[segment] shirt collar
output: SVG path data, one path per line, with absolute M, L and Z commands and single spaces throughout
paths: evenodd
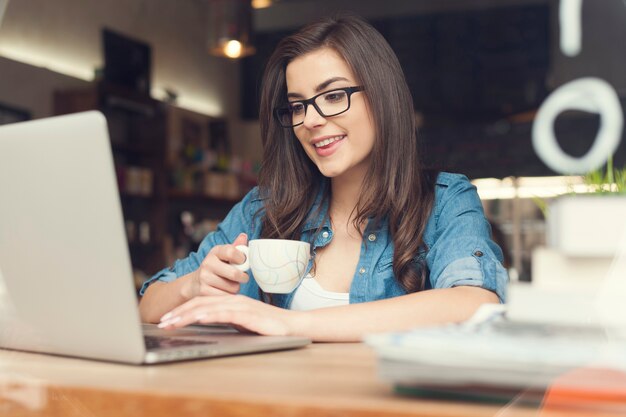
M 325 198 L 327 187 L 329 186 L 326 181 L 319 190 L 317 194 L 314 202 L 307 216 L 307 220 L 304 225 L 303 231 L 307 231 L 316 230 L 321 227 L 331 228 L 328 212 L 329 206 L 329 202 L 327 198 Z

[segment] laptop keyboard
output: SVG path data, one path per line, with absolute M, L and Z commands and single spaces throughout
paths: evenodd
M 177 337 L 159 336 L 150 336 L 144 335 L 145 345 L 148 350 L 157 349 L 172 348 L 190 346 L 197 345 L 201 345 L 216 344 L 217 341 L 181 338 Z

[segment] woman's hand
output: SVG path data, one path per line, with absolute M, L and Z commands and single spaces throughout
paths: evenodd
M 162 317 L 159 327 L 169 329 L 180 328 L 194 323 L 205 324 L 229 324 L 241 329 L 264 335 L 272 335 L 281 336 L 298 334 L 299 323 L 304 314 L 300 312 L 279 308 L 242 295 L 221 295 L 217 296 L 199 296 L 170 311 Z
M 199 296 L 238 294 L 241 283 L 246 283 L 249 279 L 248 274 L 238 269 L 231 264 L 242 264 L 246 259 L 243 253 L 236 249 L 236 245 L 247 245 L 247 235 L 242 232 L 231 245 L 219 245 L 212 248 L 202 262 L 197 270 L 192 273 L 190 278 L 181 289 L 182 296 L 189 300 Z

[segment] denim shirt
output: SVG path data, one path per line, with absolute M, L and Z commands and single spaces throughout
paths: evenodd
M 429 277 L 426 288 L 447 288 L 466 285 L 485 288 L 496 293 L 500 301 L 504 302 L 508 276 L 502 264 L 502 251 L 491 239 L 490 227 L 475 188 L 466 177 L 458 174 L 440 173 L 436 181 L 434 204 L 423 237 L 424 244 L 415 256 L 415 261 L 427 264 Z M 364 232 L 359 259 L 351 285 L 349 297 L 351 304 L 390 298 L 406 294 L 395 278 L 392 268 L 394 245 L 386 223 L 374 227 L 374 222 L 369 222 Z M 260 238 L 261 228 L 261 215 L 255 215 L 259 209 L 263 209 L 263 200 L 259 195 L 259 190 L 255 187 L 231 211 L 215 231 L 208 234 L 201 243 L 197 252 L 193 252 L 170 267 L 160 271 L 146 281 L 141 290 L 142 295 L 150 284 L 156 280 L 169 282 L 196 270 L 212 247 L 232 243 L 240 233 L 245 232 L 250 240 Z M 312 258 L 308 266 L 307 273 L 312 269 L 316 249 L 328 245 L 333 238 L 333 232 L 328 216 L 328 203 L 322 203 L 320 197 L 310 212 L 320 214 L 306 222 L 300 240 L 312 243 Z M 240 293 L 259 300 L 258 287 L 250 270 L 251 279 L 240 287 Z M 289 294 L 272 294 L 273 303 L 284 308 L 289 308 L 296 290 Z M 324 223 L 321 232 L 316 234 L 319 224 Z

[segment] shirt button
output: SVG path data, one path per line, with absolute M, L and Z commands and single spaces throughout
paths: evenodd
M 324 231 L 322 234 L 322 237 L 326 239 L 327 238 L 329 237 L 329 233 L 328 231 Z
M 478 257 L 482 257 L 483 256 L 483 252 L 481 251 L 476 251 L 475 250 L 474 255 Z
M 375 234 L 371 234 L 368 236 L 368 240 L 371 242 L 374 242 L 376 240 L 376 236 Z
M 364 274 L 366 271 L 367 270 L 363 267 L 362 266 L 359 270 L 359 271 L 360 274 Z

